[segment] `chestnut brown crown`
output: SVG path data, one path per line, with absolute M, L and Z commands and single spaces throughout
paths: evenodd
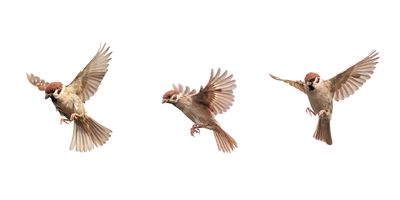
M 319 74 L 318 74 L 314 72 L 311 72 L 307 73 L 307 74 L 304 79 L 305 82 L 309 82 L 309 81 L 318 77 L 320 77 Z
M 48 84 L 45 90 L 46 95 L 47 94 L 51 94 L 53 93 L 58 89 L 62 88 L 62 86 L 63 86 L 61 82 L 53 82 L 49 84 Z
M 163 95 L 162 103 L 170 103 L 170 99 L 175 95 L 175 96 L 179 94 L 179 92 L 175 90 L 171 90 L 167 92 Z

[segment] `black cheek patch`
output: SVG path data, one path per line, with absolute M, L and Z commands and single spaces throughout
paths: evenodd
M 57 102 L 57 100 L 52 94 L 50 97 L 52 101 L 53 102 Z
M 308 85 L 310 91 L 313 91 L 315 89 L 313 85 Z

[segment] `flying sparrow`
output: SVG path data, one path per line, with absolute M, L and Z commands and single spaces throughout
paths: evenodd
M 317 139 L 325 142 L 331 146 L 332 142 L 330 127 L 330 123 L 333 106 L 333 98 L 337 101 L 342 100 L 351 95 L 369 79 L 374 72 L 375 66 L 378 62 L 378 53 L 373 50 L 370 54 L 359 62 L 350 67 L 346 70 L 338 74 L 334 77 L 328 80 L 323 80 L 317 73 L 311 72 L 306 75 L 303 82 L 302 80 L 296 81 L 288 80 L 279 78 L 270 74 L 273 79 L 285 82 L 305 93 L 308 97 L 311 107 L 306 109 L 309 114 L 318 115 L 319 119 L 315 132 L 313 136 Z
M 100 146 L 106 143 L 110 136 L 111 130 L 103 126 L 90 117 L 89 117 L 84 108 L 84 104 L 89 98 L 95 94 L 103 78 L 108 70 L 111 52 L 108 53 L 109 47 L 106 48 L 106 43 L 98 49 L 98 51 L 91 61 L 87 65 L 75 78 L 68 86 L 60 82 L 55 82 L 49 83 L 32 74 L 27 74 L 27 77 L 30 83 L 37 87 L 41 91 L 45 91 L 45 99 L 50 98 L 61 116 L 60 124 L 65 123 L 74 122 L 74 127 L 72 140 L 70 146 L 70 150 L 74 150 L 81 152 L 91 151 L 95 147 Z
M 233 89 L 236 88 L 235 80 L 232 80 L 233 75 L 227 76 L 227 70 L 222 74 L 220 68 L 214 76 L 214 71 L 211 69 L 211 76 L 205 88 L 201 87 L 197 94 L 195 90 L 191 90 L 186 85 L 185 89 L 180 83 L 178 86 L 173 85 L 173 89 L 165 93 L 162 99 L 162 103 L 170 103 L 182 111 L 194 124 L 191 129 L 190 132 L 193 137 L 195 133 L 200 133 L 200 128 L 206 128 L 213 131 L 217 144 L 219 150 L 225 152 L 230 152 L 237 147 L 236 141 L 227 133 L 223 130 L 215 118 L 215 115 L 220 114 L 228 110 L 234 101 Z

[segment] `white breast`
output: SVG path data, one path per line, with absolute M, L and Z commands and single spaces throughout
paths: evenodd
M 318 112 L 321 110 L 327 110 L 331 111 L 332 109 L 332 102 L 333 96 L 331 92 L 330 93 L 330 88 L 328 82 L 322 80 L 316 85 L 314 90 L 307 90 L 306 92 L 308 96 L 310 104 L 314 112 Z

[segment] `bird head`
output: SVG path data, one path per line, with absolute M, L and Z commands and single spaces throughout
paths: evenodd
M 181 94 L 177 91 L 175 90 L 171 90 L 167 92 L 163 95 L 162 102 L 163 103 L 169 103 L 173 104 L 177 103 L 179 99 L 179 94 Z
M 306 85 L 312 90 L 314 89 L 316 85 L 320 82 L 320 78 L 319 74 L 318 74 L 314 72 L 311 72 L 307 74 L 304 79 Z
M 48 84 L 45 90 L 45 99 L 49 98 L 49 97 L 54 101 L 56 96 L 57 96 L 61 93 L 63 86 L 64 85 L 60 82 L 53 82 L 49 84 Z

